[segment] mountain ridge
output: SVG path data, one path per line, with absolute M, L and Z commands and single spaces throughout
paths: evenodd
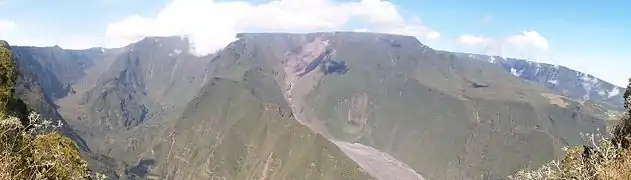
M 240 33 L 238 39 L 216 53 L 202 57 L 189 54 L 188 39 L 179 36 L 146 38 L 123 48 L 99 50 L 105 57 L 95 59 L 90 67 L 80 68 L 82 72 L 59 86 L 74 90 L 56 101 L 64 117 L 83 136 L 94 151 L 137 166 L 128 168 L 133 177 L 169 177 L 181 179 L 210 176 L 184 167 L 191 166 L 209 169 L 224 177 L 260 177 L 266 157 L 272 152 L 285 162 L 291 153 L 269 147 L 289 146 L 308 157 L 322 152 L 301 149 L 292 142 L 273 145 L 277 138 L 290 138 L 295 133 L 311 136 L 318 134 L 316 139 L 306 138 L 304 143 L 315 143 L 331 149 L 330 155 L 342 160 L 346 170 L 362 167 L 363 171 L 356 176 L 389 177 L 388 172 L 411 169 L 410 179 L 424 179 L 419 174 L 431 179 L 471 178 L 476 179 L 502 177 L 526 166 L 539 166 L 556 155 L 562 145 L 578 144 L 581 140 L 573 131 L 596 132 L 598 127 L 603 127 L 599 109 L 564 97 L 546 87 L 532 84 L 512 75 L 501 66 L 473 60 L 454 53 L 437 51 L 423 44 L 414 37 L 374 33 L 334 32 L 304 33 Z M 218 151 L 217 157 L 204 156 L 206 161 L 222 159 L 243 171 L 232 172 L 196 159 L 201 151 Z M 377 151 L 371 157 L 385 153 L 384 159 L 366 159 L 354 145 L 362 145 Z M 238 139 L 234 143 L 226 144 L 221 141 L 201 142 L 202 136 L 211 139 L 223 136 Z M 277 120 L 290 127 L 286 134 L 276 134 L 269 130 L 279 125 Z M 269 143 L 253 144 L 256 133 L 266 134 Z M 292 172 L 270 172 L 269 177 L 291 177 Z M 401 166 L 393 169 L 383 165 L 393 162 L 387 159 L 401 160 Z M 248 107 L 241 112 L 227 111 L 233 106 Z M 202 107 L 213 108 L 219 113 L 204 111 Z M 212 86 L 213 82 L 225 85 L 225 89 Z M 336 177 L 317 173 L 312 177 Z M 532 149 L 534 143 L 544 148 Z M 260 154 L 244 151 L 251 148 Z M 252 127 L 242 126 L 251 123 L 258 124 Z M 306 125 L 307 130 L 294 122 Z M 374 169 L 367 168 L 366 163 L 371 164 Z M 336 170 L 320 169 L 331 173 Z M 224 124 L 220 128 L 211 124 Z M 210 129 L 201 129 L 202 124 Z
M 589 100 L 609 106 L 614 109 L 618 110 L 622 110 L 623 102 L 622 94 L 626 89 L 603 80 L 590 74 L 578 71 L 565 66 L 547 63 L 536 62 L 530 60 L 506 57 L 479 54 L 461 53 L 457 53 L 462 56 L 467 56 L 473 59 L 484 61 L 500 66 L 505 70 L 516 76 L 541 85 L 569 97 L 577 99 Z
M 419 95 L 402 92 L 422 92 L 429 97 L 444 96 L 440 93 L 458 95 L 464 91 L 480 103 L 490 103 L 474 97 L 490 97 L 497 100 L 486 106 L 500 108 L 496 105 L 506 98 L 530 98 L 533 106 L 550 103 L 551 99 L 538 94 L 513 94 L 493 88 L 513 88 L 516 82 L 528 91 L 553 93 L 541 87 L 534 86 L 518 78 L 512 78 L 495 66 L 465 61 L 449 54 L 441 54 L 419 43 L 417 39 L 411 37 L 372 33 L 359 33 L 337 32 L 335 33 L 279 34 L 246 34 L 223 51 L 235 52 L 235 61 L 246 60 L 267 68 L 271 68 L 278 84 L 286 90 L 285 97 L 295 105 L 300 105 L 295 112 L 297 117 L 304 116 L 303 121 L 315 131 L 348 141 L 355 140 L 363 144 L 374 146 L 412 164 L 414 169 L 431 178 L 445 178 L 445 174 L 453 178 L 462 178 L 493 169 L 503 169 L 497 173 L 490 171 L 490 177 L 497 177 L 519 167 L 492 167 L 485 165 L 487 169 L 482 169 L 463 174 L 437 172 L 436 170 L 455 166 L 444 159 L 420 159 L 424 154 L 413 153 L 404 158 L 405 151 L 395 151 L 393 146 L 384 137 L 396 132 L 403 133 L 396 137 L 408 137 L 407 133 L 417 131 L 413 129 L 401 129 L 405 127 L 422 127 L 417 120 L 410 118 L 427 116 L 434 120 L 442 119 L 443 127 L 432 127 L 437 129 L 464 128 L 460 131 L 466 134 L 452 136 L 455 140 L 467 137 L 466 131 L 476 134 L 495 131 L 494 122 L 489 122 L 491 126 L 471 130 L 467 129 L 467 124 L 456 119 L 471 119 L 465 116 L 447 118 L 438 116 L 430 111 L 415 116 L 410 113 L 420 111 L 409 107 L 426 107 L 430 104 L 413 104 L 419 102 L 402 101 Z M 523 123 L 539 119 L 541 125 L 516 126 L 514 130 L 507 129 L 499 131 L 522 131 L 515 136 L 531 136 L 532 140 L 538 139 L 542 142 L 554 142 L 558 145 L 545 145 L 553 149 L 558 149 L 562 143 L 578 143 L 581 138 L 572 138 L 564 141 L 547 139 L 549 135 L 527 135 L 538 131 L 518 130 L 522 128 L 535 129 L 539 126 L 551 126 L 552 129 L 543 130 L 561 137 L 573 136 L 567 129 L 583 127 L 585 131 L 591 131 L 589 127 L 599 127 L 591 124 L 599 122 L 576 112 L 571 116 L 586 124 L 574 126 L 569 114 L 562 109 L 572 107 L 563 105 L 559 110 L 555 105 L 534 111 L 518 102 L 513 105 L 518 109 L 526 108 L 524 113 L 530 114 L 512 123 Z M 347 66 L 342 73 L 327 74 L 322 62 L 338 62 Z M 472 86 L 472 81 L 483 83 L 485 77 L 501 77 L 505 79 L 486 88 Z M 359 116 L 347 120 L 346 113 L 353 114 L 344 102 L 352 102 L 350 97 L 356 97 L 359 104 L 354 104 Z M 401 117 L 398 123 L 407 123 L 392 127 L 372 123 L 387 122 L 378 118 L 388 119 Z M 441 108 L 461 104 L 460 96 L 456 96 Z M 439 145 L 435 138 L 441 134 L 436 132 L 429 134 L 427 143 Z M 242 74 L 231 70 L 226 78 L 240 79 Z M 547 121 L 557 121 L 572 127 L 564 130 L 564 125 L 546 125 Z M 445 146 L 427 154 L 433 154 L 450 149 Z M 431 99 L 421 100 L 427 102 L 446 102 L 441 99 Z M 505 118 L 493 120 L 496 124 L 512 118 Z M 506 94 L 501 96 L 489 96 L 489 92 Z M 469 111 L 469 105 L 464 104 L 462 112 Z M 375 113 L 382 114 L 380 118 L 365 113 Z M 548 114 L 551 117 L 537 117 L 539 113 Z M 383 107 L 373 108 L 372 104 L 382 104 Z M 501 137 L 506 135 L 491 134 L 491 137 Z M 450 76 L 463 73 L 471 76 Z M 241 67 L 237 63 L 224 65 Z M 468 157 L 472 163 L 478 158 Z M 511 115 L 511 108 L 504 111 Z M 491 118 L 491 112 L 483 118 Z M 553 157 L 554 152 L 550 152 L 548 158 Z M 500 144 L 490 145 L 495 149 Z M 483 74 L 488 70 L 494 74 Z M 582 106 L 573 102 L 572 106 Z M 481 138 L 473 141 L 486 141 Z M 402 90 L 395 87 L 407 87 Z M 405 102 L 409 103 L 405 106 L 400 105 Z M 434 81 L 445 78 L 449 80 Z M 419 91 L 425 87 L 429 90 Z M 401 111 L 394 107 L 406 109 Z M 491 153 L 497 156 L 502 153 Z M 447 122 L 454 123 L 446 126 Z M 448 156 L 453 158 L 459 155 Z M 434 163 L 428 166 L 429 161 Z M 437 114 L 450 114 L 446 112 Z

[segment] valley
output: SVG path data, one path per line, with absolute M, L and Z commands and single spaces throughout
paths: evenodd
M 239 33 L 236 40 L 215 53 L 203 56 L 193 55 L 188 37 L 148 37 L 123 47 L 113 49 L 97 48 L 82 50 L 68 50 L 57 47 L 12 47 L 20 71 L 17 92 L 31 106 L 48 118 L 58 120 L 65 124 L 62 132 L 77 143 L 94 171 L 103 172 L 112 179 L 376 179 L 384 180 L 469 179 L 496 179 L 508 176 L 524 168 L 536 168 L 562 154 L 562 147 L 584 144 L 581 133 L 606 134 L 607 121 L 622 111 L 624 89 L 590 75 L 564 67 L 509 58 L 441 51 L 425 45 L 415 37 L 389 34 L 350 32 L 316 32 L 312 33 Z

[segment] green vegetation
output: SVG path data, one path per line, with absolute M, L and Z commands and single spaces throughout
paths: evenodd
M 283 100 L 278 87 L 274 85 L 271 73 L 252 69 L 245 72 L 242 80 L 236 81 L 223 78 L 215 78 L 206 85 L 198 97 L 190 103 L 183 115 L 172 127 L 166 130 L 161 141 L 151 150 L 155 152 L 156 165 L 149 176 L 158 176 L 162 179 L 300 179 L 309 180 L 332 179 L 367 180 L 373 178 L 365 172 L 332 143 L 320 135 L 312 132 L 294 119 L 288 106 Z
M 15 85 L 17 77 L 16 67 L 12 57 L 12 53 L 8 48 L 3 40 L 0 49 L 0 179 L 56 179 L 61 180 L 84 179 L 88 179 L 91 173 L 87 166 L 86 162 L 81 158 L 77 145 L 70 139 L 62 136 L 54 131 L 49 131 L 60 127 L 60 125 L 52 125 L 51 121 L 41 119 L 37 113 L 32 112 L 28 114 L 27 109 L 23 102 L 14 98 Z
M 245 49 L 233 54 L 243 54 L 239 63 L 243 64 L 245 59 L 263 62 L 275 62 L 284 59 L 280 64 L 290 69 L 280 71 L 279 78 L 296 71 L 293 64 L 312 62 L 319 54 L 330 51 L 322 61 L 345 62 L 349 70 L 343 74 L 326 74 L 319 71 L 312 71 L 292 82 L 291 99 L 296 108 L 297 116 L 339 139 L 350 142 L 355 141 L 386 152 L 429 179 L 494 179 L 507 176 L 527 166 L 539 166 L 560 155 L 562 143 L 579 144 L 582 140 L 575 132 L 592 132 L 605 125 L 591 116 L 581 104 L 571 101 L 559 103 L 541 95 L 550 91 L 507 73 L 493 65 L 485 62 L 456 57 L 451 53 L 440 53 L 425 47 L 413 37 L 359 33 L 313 34 L 303 35 L 262 35 L 243 38 Z M 273 52 L 289 52 L 296 53 L 278 58 L 272 56 Z M 329 41 L 328 46 L 317 42 L 318 37 Z M 222 58 L 232 55 L 219 53 Z M 312 44 L 320 44 L 319 48 L 314 48 Z
M 626 113 L 611 130 L 611 136 L 607 137 L 599 135 L 589 134 L 585 136 L 591 144 L 572 147 L 567 149 L 563 158 L 557 161 L 553 161 L 536 170 L 522 170 L 515 175 L 508 178 L 518 180 L 548 179 L 559 180 L 571 179 L 574 180 L 625 180 L 631 178 L 631 87 L 631 80 L 624 95 L 625 103 Z
M 525 167 L 537 167 L 562 154 L 561 146 L 565 144 L 575 145 L 584 142 L 575 132 L 597 133 L 597 128 L 605 126 L 587 106 L 555 95 L 544 88 L 510 75 L 494 65 L 432 50 L 411 37 L 361 33 L 315 33 L 304 35 L 276 34 L 248 34 L 212 56 L 196 57 L 185 54 L 171 57 L 172 48 L 187 49 L 178 42 L 182 39 L 146 39 L 127 47 L 130 51 L 112 52 L 94 69 L 78 69 L 60 62 L 92 62 L 58 57 L 59 65 L 47 65 L 49 51 L 40 51 L 41 57 L 31 59 L 34 66 L 29 72 L 36 72 L 46 94 L 59 98 L 60 111 L 86 141 L 93 152 L 104 154 L 137 166 L 128 169 L 117 166 L 114 160 L 92 159 L 100 164 L 132 176 L 153 179 L 364 179 L 368 175 L 358 171 L 359 167 L 333 144 L 297 122 L 308 123 L 312 129 L 339 140 L 359 142 L 390 154 L 430 179 L 492 179 L 509 175 Z M 339 66 L 330 62 L 345 62 L 341 73 L 328 73 Z M 33 52 L 25 51 L 19 62 L 26 62 Z M 67 86 L 77 92 L 64 97 Z M 52 73 L 43 73 L 39 69 L 49 69 Z M 390 164 L 376 164 L 372 167 Z
M 17 79 L 17 74 L 14 61 L 12 59 L 12 54 L 10 50 L 2 46 L 0 49 L 0 113 L 5 113 L 7 105 L 12 97 L 14 90 L 15 83 Z M 1 43 L 4 44 L 6 43 Z
M 56 132 L 44 133 L 37 135 L 31 135 L 40 128 L 34 128 L 30 130 L 26 131 L 17 118 L 5 116 L 0 120 L 0 179 L 61 179 L 65 180 L 76 179 L 84 179 L 91 175 L 86 163 L 81 158 L 78 148 L 74 142 L 68 138 L 61 136 Z M 35 112 L 30 115 L 32 122 L 37 121 Z M 48 121 L 42 121 L 45 123 L 34 126 L 45 128 Z

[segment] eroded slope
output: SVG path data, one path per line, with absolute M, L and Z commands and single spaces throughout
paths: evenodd
M 412 37 L 365 33 L 341 33 L 284 34 L 240 34 L 240 41 L 248 49 L 240 54 L 249 54 L 275 70 L 277 83 L 285 89 L 284 96 L 293 107 L 299 120 L 315 131 L 334 139 L 359 142 L 388 153 L 401 160 L 421 174 L 434 179 L 491 178 L 507 175 L 526 166 L 537 166 L 555 157 L 562 145 L 581 143 L 580 132 L 596 132 L 598 128 L 604 130 L 603 121 L 594 117 L 580 104 L 569 100 L 561 104 L 544 95 L 552 92 L 513 76 L 491 64 L 463 59 L 453 54 L 437 52 L 423 45 Z
M 331 142 L 298 123 L 294 118 L 289 107 L 283 100 L 278 87 L 274 84 L 269 71 L 253 68 L 244 73 L 243 79 L 233 80 L 222 78 L 214 78 L 188 106 L 182 117 L 171 127 L 167 130 L 162 138 L 145 158 L 157 159 L 157 163 L 149 177 L 172 179 L 333 179 L 373 179 L 360 168 Z
M 111 67 L 99 77 L 88 74 L 84 78 L 98 79 L 96 86 L 81 85 L 83 90 L 60 101 L 70 122 L 81 127 L 82 133 L 101 133 L 90 136 L 92 145 L 99 146 L 101 152 L 143 167 L 155 167 L 147 173 L 141 167 L 134 174 L 145 177 L 182 179 L 220 177 L 241 179 L 245 178 L 294 179 L 305 173 L 311 178 L 346 178 L 343 172 L 352 172 L 350 176 L 363 178 L 367 175 L 356 171 L 357 165 L 346 156 L 352 157 L 375 177 L 413 169 L 411 176 L 422 174 L 431 179 L 480 179 L 504 176 L 528 166 L 535 167 L 555 157 L 562 145 L 581 143 L 579 132 L 596 132 L 598 128 L 604 130 L 602 121 L 594 116 L 594 110 L 514 76 L 491 64 L 473 61 L 448 52 L 437 52 L 412 37 L 379 34 L 338 32 L 334 33 L 287 34 L 240 34 L 238 40 L 213 56 L 198 58 L 184 52 L 186 46 L 149 38 L 126 48 L 115 56 Z M 339 142 L 346 155 L 326 139 Z M 356 148 L 351 142 L 360 143 L 375 148 Z M 83 102 L 83 107 L 68 106 L 75 102 Z M 390 167 L 401 167 L 385 171 Z

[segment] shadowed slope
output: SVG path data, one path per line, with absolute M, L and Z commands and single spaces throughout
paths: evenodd
M 22 67 L 27 69 L 31 73 L 39 80 L 45 93 L 54 100 L 65 96 L 73 92 L 73 88 L 69 87 L 86 74 L 84 70 L 91 67 L 96 64 L 104 58 L 105 54 L 102 48 L 95 48 L 83 50 L 70 50 L 62 49 L 58 46 L 52 47 L 33 47 L 17 46 L 12 48 Z
M 61 111 L 65 118 L 75 126 L 86 139 L 90 139 L 91 146 L 99 152 L 129 160 L 127 154 L 118 154 L 119 150 L 111 150 L 133 148 L 137 145 L 128 139 L 152 137 L 163 128 L 153 128 L 161 127 L 164 122 L 177 118 L 181 113 L 184 107 L 199 90 L 206 80 L 207 65 L 210 59 L 209 57 L 197 57 L 188 53 L 189 46 L 187 38 L 175 37 L 146 38 L 138 42 L 119 49 L 108 50 L 108 56 L 103 60 L 103 64 L 98 64 L 92 69 L 87 69 L 89 73 L 72 86 L 77 92 L 58 101 L 61 107 Z M 105 69 L 99 66 L 108 66 Z

